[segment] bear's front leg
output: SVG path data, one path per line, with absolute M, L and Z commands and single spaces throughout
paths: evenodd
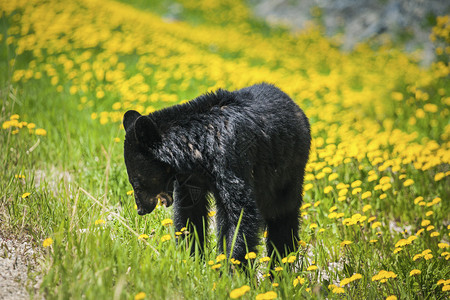
M 189 234 L 189 245 L 192 254 L 195 254 L 196 244 L 201 253 L 202 253 L 204 249 L 205 238 L 208 225 L 208 216 L 207 218 L 208 208 L 207 191 L 200 182 L 196 181 L 194 177 L 189 180 L 185 180 L 175 181 L 174 186 L 174 221 L 176 230 L 179 231 L 185 226 Z

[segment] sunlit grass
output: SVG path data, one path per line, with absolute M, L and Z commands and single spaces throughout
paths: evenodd
M 450 257 L 448 220 L 450 160 L 449 89 L 449 17 L 439 17 L 430 36 L 439 60 L 428 68 L 419 67 L 414 54 L 406 54 L 389 44 L 376 49 L 362 43 L 352 53 L 341 53 L 338 39 L 327 39 L 314 27 L 294 35 L 282 30 L 270 30 L 252 19 L 240 1 L 180 1 L 187 9 L 181 16 L 190 22 L 175 21 L 113 1 L 56 1 L 0 1 L 3 14 L 0 25 L 0 73 L 2 108 L 0 119 L 0 153 L 4 167 L 0 181 L 0 215 L 2 224 L 13 232 L 27 231 L 44 252 L 41 291 L 47 298 L 201 298 L 332 298 L 347 297 L 359 299 L 397 297 L 446 298 L 450 287 L 448 261 Z M 193 98 L 209 90 L 219 88 L 236 89 L 262 81 L 271 81 L 290 94 L 305 111 L 312 123 L 313 148 L 305 179 L 305 202 L 301 208 L 302 223 L 300 249 L 277 265 L 262 251 L 248 254 L 249 272 L 234 271 L 238 262 L 228 260 L 215 251 L 216 238 L 212 231 L 204 258 L 190 256 L 183 243 L 175 243 L 180 236 L 196 234 L 183 231 L 175 232 L 171 222 L 171 210 L 159 206 L 150 216 L 137 216 L 122 158 L 124 132 L 119 123 L 126 109 L 134 109 L 146 113 Z M 160 12 L 162 6 L 148 6 Z

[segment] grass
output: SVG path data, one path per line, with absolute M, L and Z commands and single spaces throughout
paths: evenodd
M 4 167 L 0 179 L 0 224 L 13 234 L 28 233 L 44 254 L 40 275 L 43 279 L 39 292 L 47 298 L 81 298 L 128 299 L 155 298 L 218 299 L 241 296 L 245 299 L 277 296 L 281 298 L 357 298 L 382 299 L 393 295 L 399 298 L 443 299 L 448 297 L 449 273 L 449 124 L 448 17 L 438 17 L 431 37 L 439 59 L 429 68 L 420 68 L 413 54 L 406 54 L 392 45 L 375 48 L 362 44 L 350 53 L 341 53 L 338 39 L 327 40 L 315 26 L 295 35 L 281 29 L 273 29 L 251 18 L 247 8 L 240 1 L 179 1 L 186 9 L 179 14 L 180 21 L 160 19 L 171 1 L 155 4 L 139 1 L 136 8 L 113 1 L 83 1 L 70 3 L 53 0 L 48 2 L 32 1 L 0 1 L 3 13 L 0 22 L 0 75 L 2 107 L 0 118 L 0 156 Z M 122 157 L 123 130 L 119 123 L 126 109 L 134 109 L 146 113 L 193 98 L 202 93 L 219 87 L 235 89 L 263 81 L 275 83 L 292 96 L 311 119 L 314 144 L 306 174 L 300 249 L 276 269 L 273 282 L 266 277 L 269 267 L 262 247 L 250 264 L 249 277 L 240 271 L 228 272 L 233 263 L 220 257 L 216 250 L 215 234 L 211 232 L 205 258 L 191 257 L 184 244 L 176 245 L 177 234 L 171 225 L 162 225 L 162 221 L 171 218 L 171 208 L 158 207 L 151 215 L 140 217 L 136 213 Z

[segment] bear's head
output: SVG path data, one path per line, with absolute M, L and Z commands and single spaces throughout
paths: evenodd
M 136 203 L 139 215 L 144 215 L 152 212 L 158 203 L 158 198 L 165 206 L 170 206 L 173 201 L 168 190 L 170 182 L 173 177 L 170 166 L 158 159 L 154 153 L 154 150 L 161 141 L 161 135 L 156 125 L 150 116 L 143 116 L 133 110 L 126 112 L 123 119 L 123 123 L 126 133 L 124 145 L 124 157 L 129 180 L 133 188 Z

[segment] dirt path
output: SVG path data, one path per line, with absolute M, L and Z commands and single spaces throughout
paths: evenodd
M 39 256 L 36 250 L 32 246 L 32 238 L 24 234 L 19 236 L 15 236 L 0 228 L 0 300 L 7 299 L 15 300 L 28 299 L 30 298 L 29 294 L 27 290 L 37 289 L 39 286 L 39 280 L 34 281 L 30 281 L 28 277 L 28 272 L 35 270 L 38 266 L 37 260 Z

